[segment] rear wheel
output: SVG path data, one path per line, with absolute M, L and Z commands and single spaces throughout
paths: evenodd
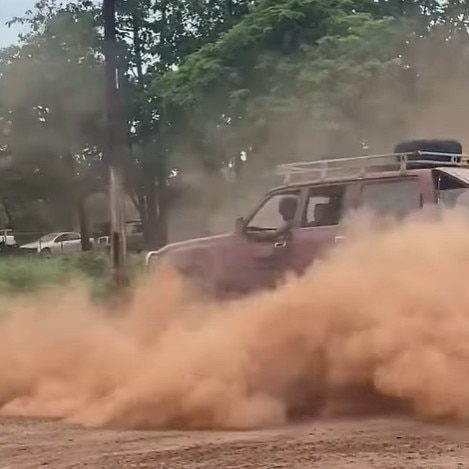
M 40 255 L 43 257 L 47 258 L 51 257 L 52 253 L 50 249 L 51 248 L 44 248 L 40 251 Z

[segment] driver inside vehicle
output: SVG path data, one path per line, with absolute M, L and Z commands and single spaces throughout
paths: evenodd
M 296 196 L 285 196 L 280 200 L 278 210 L 284 221 L 284 222 L 289 223 L 293 222 L 296 212 L 298 204 L 298 200 Z
M 246 236 L 258 241 L 269 241 L 285 235 L 289 232 L 293 225 L 299 204 L 299 199 L 297 195 L 293 194 L 278 194 L 269 199 L 260 209 L 248 224 L 246 229 L 243 231 Z

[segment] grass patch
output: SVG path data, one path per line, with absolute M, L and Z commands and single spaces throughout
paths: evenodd
M 25 257 L 10 257 L 0 260 L 0 295 L 7 295 L 27 293 L 33 293 L 45 287 L 64 284 L 73 279 L 80 279 L 89 285 L 91 295 L 95 298 L 106 297 L 117 292 L 111 281 L 111 265 L 109 257 L 104 253 L 88 252 L 69 256 L 62 256 L 53 258 Z M 144 270 L 144 257 L 140 255 L 128 255 L 128 272 L 133 286 Z
M 64 283 L 69 280 L 72 273 L 62 259 L 51 259 L 25 258 L 11 258 L 0 260 L 0 293 L 22 293 L 35 291 L 48 285 L 56 285 Z

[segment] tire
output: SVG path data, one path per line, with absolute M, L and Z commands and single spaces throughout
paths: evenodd
M 462 147 L 461 143 L 455 140 L 420 140 L 414 140 L 402 142 L 395 146 L 395 153 L 400 153 L 421 151 L 430 152 L 450 153 L 457 154 L 462 154 Z
M 50 248 L 43 248 L 40 252 L 41 257 L 50 258 L 52 254 Z
M 410 141 L 402 142 L 395 146 L 394 153 L 410 153 L 417 152 L 440 153 L 460 155 L 462 154 L 462 147 L 461 143 L 455 140 L 412 140 Z M 451 161 L 448 156 L 426 155 L 425 160 L 430 161 L 447 163 Z M 422 159 L 419 155 L 409 155 L 409 161 Z M 458 157 L 458 163 L 460 160 Z

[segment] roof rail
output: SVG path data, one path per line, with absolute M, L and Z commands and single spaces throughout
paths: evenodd
M 469 155 L 446 153 L 417 151 L 417 152 L 383 154 L 362 156 L 287 163 L 278 165 L 275 174 L 283 176 L 285 185 L 296 182 L 301 182 L 302 178 L 294 178 L 302 175 L 306 181 L 330 181 L 354 178 L 362 178 L 374 173 L 389 171 L 398 171 L 403 174 L 410 169 L 444 166 L 453 166 L 469 168 Z

